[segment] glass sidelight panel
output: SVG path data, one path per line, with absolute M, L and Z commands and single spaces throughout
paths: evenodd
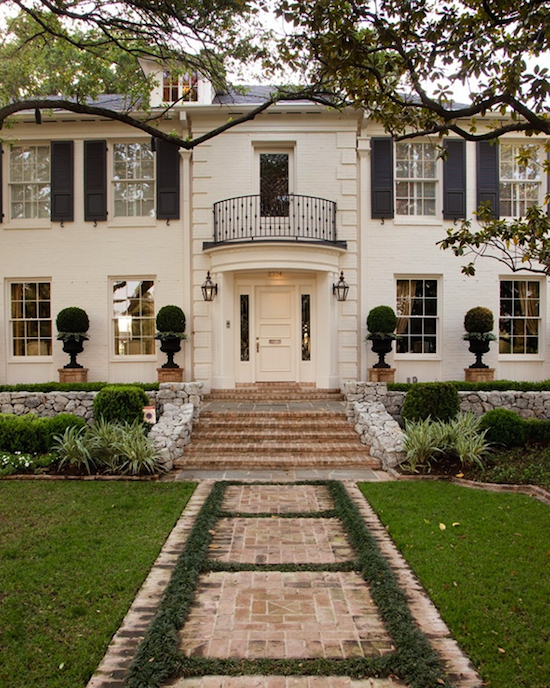
M 302 340 L 302 361 L 311 361 L 311 298 L 309 294 L 304 294 L 301 296 L 302 314 L 301 326 Z
M 249 302 L 249 295 L 243 294 L 240 297 L 240 360 L 245 362 L 250 360 L 250 339 Z

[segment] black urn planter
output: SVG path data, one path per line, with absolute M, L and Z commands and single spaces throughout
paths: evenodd
M 471 368 L 488 368 L 488 366 L 482 362 L 482 358 L 484 354 L 488 352 L 490 347 L 490 340 L 482 340 L 475 338 L 469 339 L 469 351 L 475 355 L 476 359 L 475 363 L 469 366 Z
M 160 351 L 167 354 L 167 362 L 161 368 L 180 368 L 174 361 L 174 355 L 181 350 L 181 338 L 176 336 L 169 335 L 161 339 Z
M 372 347 L 372 351 L 377 354 L 379 358 L 378 363 L 377 363 L 371 367 L 376 368 L 390 368 L 390 365 L 385 362 L 385 355 L 389 353 L 392 349 L 393 338 L 387 337 L 388 338 L 375 337 L 373 336 L 371 340 Z
M 83 352 L 83 339 L 71 337 L 63 340 L 63 351 L 70 355 L 70 362 L 63 367 L 73 369 L 77 368 L 79 369 L 84 367 L 77 363 L 76 359 L 77 355 Z

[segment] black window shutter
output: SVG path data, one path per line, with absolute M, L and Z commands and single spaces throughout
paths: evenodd
M 74 221 L 74 145 L 73 141 L 51 141 L 51 220 L 57 222 L 70 222 Z
M 372 218 L 394 218 L 394 212 L 393 163 L 393 140 L 389 137 L 371 139 L 371 198 L 372 210 L 371 214 Z
M 156 166 L 157 180 L 157 219 L 179 219 L 180 215 L 180 158 L 178 146 L 161 140 L 156 140 L 156 150 L 157 162 Z
M 97 140 L 93 141 L 84 141 L 84 217 L 85 221 L 105 221 L 107 218 L 107 176 L 106 161 L 107 145 L 105 140 Z
M 443 144 L 447 154 L 443 164 L 443 184 L 444 188 L 443 201 L 443 215 L 444 219 L 462 219 L 466 217 L 466 168 L 465 161 L 466 150 L 465 141 L 461 140 L 450 140 L 446 139 Z
M 499 150 L 498 143 L 491 144 L 489 141 L 481 141 L 477 143 L 477 204 L 478 206 L 489 201 L 495 218 L 499 218 Z

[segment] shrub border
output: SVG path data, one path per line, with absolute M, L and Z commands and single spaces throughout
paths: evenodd
M 207 561 L 208 548 L 212 540 L 214 527 L 219 518 L 235 517 L 239 512 L 222 511 L 221 507 L 226 487 L 243 484 L 237 481 L 216 482 L 200 511 L 160 603 L 159 608 L 138 648 L 127 677 L 127 688 L 156 688 L 170 678 L 212 675 L 341 675 L 353 678 L 400 676 L 412 688 L 426 688 L 451 687 L 440 659 L 425 636 L 417 627 L 408 606 L 406 597 L 394 573 L 365 524 L 359 510 L 342 484 L 336 481 L 298 481 L 291 483 L 263 482 L 249 483 L 256 485 L 325 485 L 334 501 L 336 515 L 341 521 L 350 543 L 357 553 L 357 560 L 331 565 L 302 565 L 250 566 Z M 353 570 L 360 574 L 366 582 L 395 646 L 395 651 L 381 657 L 338 659 L 213 659 L 201 657 L 187 658 L 178 653 L 178 632 L 187 620 L 201 572 L 210 571 L 263 570 L 292 571 Z M 293 517 L 312 517 L 311 512 L 294 512 Z M 329 511 L 315 512 L 315 517 L 326 518 Z

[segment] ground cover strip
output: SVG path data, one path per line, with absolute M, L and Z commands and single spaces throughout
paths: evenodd
M 446 676 L 441 661 L 427 639 L 416 626 L 407 604 L 406 597 L 389 565 L 366 527 L 358 510 L 342 484 L 336 481 L 304 481 L 293 483 L 281 483 L 281 490 L 290 485 L 318 485 L 326 487 L 334 503 L 334 509 L 276 514 L 272 512 L 253 513 L 222 510 L 222 503 L 228 486 L 243 484 L 236 481 L 217 482 L 200 511 L 158 610 L 144 639 L 139 647 L 127 679 L 128 688 L 155 688 L 172 678 L 214 675 L 337 675 L 355 678 L 386 678 L 394 675 L 405 681 L 410 688 L 436 688 L 451 685 Z M 247 659 L 220 659 L 208 657 L 183 656 L 179 649 L 179 632 L 189 617 L 200 575 L 212 571 L 356 571 L 367 585 L 395 649 L 382 656 L 345 658 Z M 212 561 L 208 559 L 209 549 L 219 518 L 339 518 L 356 557 L 347 561 L 328 564 L 253 564 Z M 246 483 L 252 485 L 277 483 Z

